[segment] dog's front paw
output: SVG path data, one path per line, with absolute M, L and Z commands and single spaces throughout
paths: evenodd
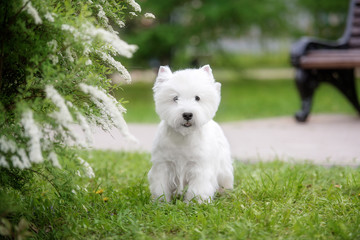
M 214 191 L 211 191 L 203 192 L 189 188 L 186 193 L 184 197 L 184 201 L 187 203 L 192 202 L 196 202 L 201 204 L 204 203 L 210 203 L 213 197 L 214 193 Z
M 200 177 L 196 178 L 195 178 L 190 182 L 187 190 L 185 196 L 184 200 L 188 202 L 194 199 L 195 200 L 199 203 L 209 203 L 213 197 L 216 191 L 216 189 L 209 179 L 200 175 Z
M 184 202 L 187 203 L 195 202 L 196 203 L 203 204 L 210 203 L 212 198 L 211 196 L 203 195 L 186 194 L 184 198 Z

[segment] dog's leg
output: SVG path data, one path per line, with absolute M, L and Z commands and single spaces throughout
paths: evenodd
M 171 201 L 172 191 L 173 191 L 171 185 L 172 182 L 170 178 L 171 174 L 171 168 L 165 163 L 155 163 L 149 172 L 148 177 L 150 185 L 150 190 L 154 199 L 164 201 L 164 200 L 168 202 Z
M 219 187 L 220 185 L 219 192 L 222 192 L 224 190 L 229 190 L 233 189 L 233 183 L 234 179 L 232 174 L 222 174 L 218 176 L 219 183 Z
M 220 185 L 219 192 L 220 192 L 223 190 L 229 189 L 229 190 L 233 189 L 234 176 L 233 175 L 233 168 L 231 164 L 230 162 L 230 164 L 223 166 L 223 168 L 220 172 L 218 176 L 218 181 L 219 187 Z
M 209 171 L 203 170 L 204 171 L 199 171 L 195 173 L 192 173 L 192 177 L 188 184 L 188 188 L 186 193 L 185 196 L 185 202 L 188 202 L 195 198 L 200 203 L 205 203 L 210 202 L 215 193 L 217 188 L 216 185 L 216 181 L 215 177 L 211 174 L 209 174 Z

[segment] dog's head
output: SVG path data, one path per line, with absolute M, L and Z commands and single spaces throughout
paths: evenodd
M 220 102 L 220 92 L 221 84 L 216 82 L 213 76 L 212 71 L 209 65 L 205 65 L 199 69 L 188 69 L 177 71 L 172 73 L 169 67 L 160 67 L 154 87 L 153 86 L 156 111 L 162 121 L 163 119 L 170 127 L 184 135 L 185 135 L 192 131 L 196 128 L 200 128 L 214 117 Z

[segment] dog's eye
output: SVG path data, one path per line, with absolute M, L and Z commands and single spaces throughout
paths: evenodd
M 195 96 L 195 100 L 198 101 L 200 101 L 200 97 L 199 96 Z
M 175 96 L 173 99 L 174 102 L 178 101 L 178 96 Z

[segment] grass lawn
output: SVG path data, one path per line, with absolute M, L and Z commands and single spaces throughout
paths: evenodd
M 235 162 L 235 189 L 222 196 L 217 196 L 213 202 L 207 205 L 188 204 L 178 201 L 167 204 L 151 201 L 146 175 L 150 167 L 148 154 L 93 151 L 82 154 L 94 168 L 96 175 L 94 179 L 82 178 L 74 179 L 63 184 L 73 186 L 74 193 L 63 193 L 60 186 L 58 190 L 62 197 L 56 197 L 54 188 L 41 178 L 37 178 L 23 186 L 21 191 L 0 187 L 1 207 L 2 217 L 17 219 L 21 214 L 31 223 L 29 229 L 35 239 L 360 239 L 360 174 L 359 169 L 340 167 L 327 168 L 308 164 L 295 164 L 276 161 L 269 163 L 246 164 L 239 162 Z
M 336 167 L 328 168 L 306 164 L 285 163 L 278 161 L 267 163 L 246 164 L 239 162 L 234 162 L 235 178 L 235 189 L 226 194 L 217 196 L 212 203 L 205 205 L 195 203 L 189 204 L 177 201 L 167 204 L 152 201 L 150 194 L 146 175 L 150 168 L 150 154 L 102 151 L 79 152 L 91 164 L 97 176 L 91 179 L 77 175 L 85 175 L 78 164 L 62 159 L 63 170 L 42 165 L 15 175 L 15 182 L 10 182 L 6 176 L 12 176 L 13 172 L 3 174 L 7 169 L 0 169 L 0 236 L 10 232 L 13 238 L 22 239 L 30 232 L 33 239 L 360 239 L 360 168 Z M 216 118 L 220 121 L 234 121 L 246 119 L 291 115 L 299 108 L 300 102 L 292 80 L 259 81 L 242 79 L 222 82 L 222 102 Z M 115 92 L 116 97 L 128 100 L 127 122 L 158 122 L 152 97 L 152 83 L 135 83 Z M 337 90 L 324 83 L 316 94 L 312 113 L 339 113 L 356 114 L 352 107 Z M 28 179 L 29 173 L 35 173 L 35 177 Z
M 242 79 L 240 80 L 226 81 L 222 83 L 222 100 L 216 116 L 216 121 L 234 121 L 248 119 L 282 116 L 293 116 L 296 111 L 300 109 L 300 100 L 293 80 L 266 80 L 268 81 Z M 114 95 L 119 98 L 123 98 L 129 102 L 124 106 L 129 110 L 125 116 L 127 122 L 159 122 L 158 118 L 155 112 L 152 93 L 152 83 L 137 82 L 123 87 L 123 90 L 118 90 Z M 312 113 L 343 113 L 356 115 L 356 112 L 350 104 L 340 92 L 332 86 L 324 83 L 320 85 L 314 96 L 314 101 Z M 360 93 L 360 80 L 357 81 L 358 92 Z

